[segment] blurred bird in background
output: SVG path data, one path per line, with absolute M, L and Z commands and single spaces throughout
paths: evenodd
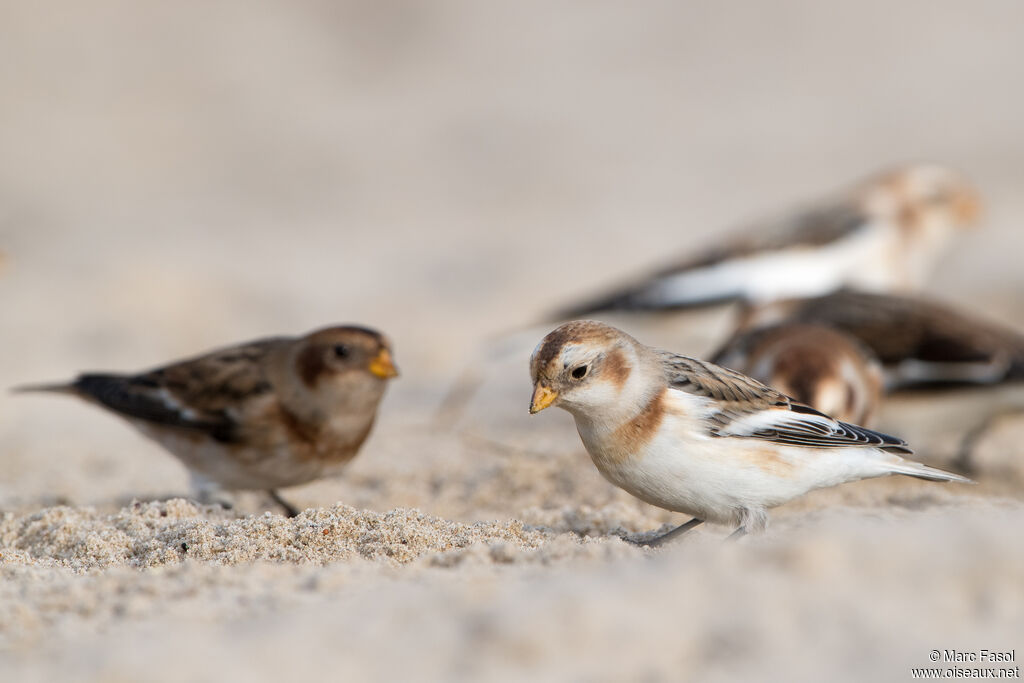
M 794 213 L 751 226 L 721 244 L 703 250 L 634 283 L 563 309 L 554 318 L 569 319 L 607 312 L 669 312 L 736 301 L 744 308 L 738 330 L 711 357 L 715 362 L 736 369 L 832 416 L 859 424 L 872 424 L 885 389 L 907 382 L 910 375 L 932 378 L 954 374 L 981 379 L 987 370 L 969 357 L 973 364 L 965 366 L 955 344 L 945 349 L 932 338 L 889 350 L 914 333 L 896 328 L 904 319 L 905 310 L 886 310 L 885 296 L 914 293 L 924 287 L 933 268 L 956 234 L 977 224 L 982 204 L 972 184 L 960 173 L 939 164 L 916 164 L 880 172 L 857 184 Z M 467 372 L 447 397 L 442 412 L 450 422 L 479 383 L 478 372 Z M 926 319 L 910 325 L 937 335 L 940 325 L 929 321 L 936 313 L 914 312 Z M 997 373 L 1006 352 L 995 353 L 989 371 Z M 856 327 L 880 305 L 875 324 Z M 961 336 L 972 326 L 962 324 Z
M 868 365 L 841 349 L 852 344 L 880 370 L 884 394 L 913 391 L 918 397 L 973 388 L 972 394 L 958 394 L 959 445 L 957 459 L 959 467 L 970 470 L 975 446 L 1000 419 L 1024 413 L 1021 400 L 997 395 L 986 401 L 979 392 L 1024 380 L 1024 333 L 926 297 L 841 290 L 827 296 L 776 302 L 760 306 L 750 306 L 742 315 L 737 331 L 712 356 L 715 362 L 743 371 L 826 412 L 835 405 L 835 397 L 844 395 L 855 405 L 854 397 L 872 396 L 875 408 L 881 402 L 882 392 L 869 392 L 865 374 L 855 371 Z M 821 369 L 825 358 L 833 359 L 830 373 Z M 825 344 L 822 334 L 830 333 L 832 341 Z
M 556 317 L 562 319 L 586 316 L 601 311 L 652 311 L 685 308 L 737 300 L 760 303 L 782 299 L 821 296 L 846 286 L 873 292 L 914 292 L 923 286 L 937 260 L 956 233 L 977 223 L 981 200 L 968 180 L 956 171 L 934 164 L 918 164 L 880 173 L 851 188 L 794 213 L 748 227 L 720 245 L 712 246 L 624 287 L 564 308 Z
M 743 373 L 839 420 L 872 427 L 882 397 L 883 385 L 882 367 L 874 353 L 860 341 L 843 332 L 821 324 L 796 322 L 769 326 L 739 333 L 710 358 L 712 362 Z
M 743 315 L 737 332 L 714 356 L 724 361 L 746 356 L 753 341 L 763 337 L 765 330 L 780 325 L 808 324 L 828 327 L 851 337 L 871 351 L 882 363 L 887 391 L 915 388 L 936 388 L 970 385 L 990 385 L 1024 379 L 1024 333 L 925 297 L 873 293 L 844 290 L 826 296 L 777 302 L 767 305 L 750 307 Z

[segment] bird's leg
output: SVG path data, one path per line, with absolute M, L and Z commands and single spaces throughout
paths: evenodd
M 225 510 L 232 510 L 234 506 L 233 500 L 230 492 L 226 491 L 215 482 L 196 472 L 190 472 L 190 486 L 194 494 L 196 502 L 202 505 L 216 505 Z
M 276 490 L 270 489 L 267 492 L 271 499 L 279 506 L 283 509 L 287 517 L 292 518 L 297 516 L 301 512 L 296 507 L 281 497 L 279 493 Z
M 667 543 L 675 538 L 684 534 L 703 523 L 702 519 L 694 518 L 667 532 L 648 541 L 642 541 L 634 542 L 638 545 L 653 547 L 658 547 Z
M 745 507 L 739 510 L 739 526 L 734 532 L 727 537 L 726 541 L 737 541 L 746 535 L 750 532 L 758 533 L 764 531 L 767 526 L 768 518 L 766 509 L 762 507 Z

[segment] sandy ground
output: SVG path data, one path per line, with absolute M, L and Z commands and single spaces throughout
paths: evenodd
M 255 493 L 240 496 L 232 512 L 190 503 L 184 469 L 117 420 L 67 398 L 0 395 L 0 679 L 25 681 L 406 680 L 907 680 L 935 649 L 1024 651 L 1024 418 L 1000 419 L 964 462 L 959 439 L 986 413 L 1024 404 L 1024 388 L 903 397 L 886 405 L 881 426 L 910 440 L 924 461 L 969 468 L 977 487 L 892 479 L 821 491 L 774 512 L 767 534 L 724 545 L 725 528 L 701 528 L 678 545 L 656 552 L 623 542 L 684 519 L 640 503 L 602 480 L 583 451 L 568 416 L 552 410 L 530 418 L 526 358 L 547 328 L 531 324 L 556 305 L 744 222 L 898 161 L 933 158 L 969 172 L 988 199 L 985 226 L 962 237 L 934 278 L 932 293 L 1021 328 L 1024 316 L 1021 224 L 1024 220 L 1024 96 L 1023 5 L 1011 2 L 814 3 L 809 0 L 723 5 L 576 3 L 168 3 L 146 7 L 126 0 L 38 5 L 17 0 L 0 5 L 0 355 L 0 385 L 59 379 L 86 369 L 138 369 L 226 343 L 354 320 L 389 332 L 403 374 L 386 396 L 376 431 L 344 477 L 284 492 L 307 511 L 287 521 Z M 608 318 L 645 341 L 700 355 L 728 332 L 731 311 L 672 317 Z M 471 367 L 481 386 L 458 415 L 441 415 L 445 393 Z

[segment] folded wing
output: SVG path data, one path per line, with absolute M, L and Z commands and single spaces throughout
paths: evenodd
M 787 445 L 822 448 L 869 446 L 896 453 L 910 454 L 912 450 L 899 438 L 835 420 L 811 407 L 797 402 L 778 391 L 742 374 L 711 363 L 667 352 L 660 352 L 670 388 L 711 399 L 710 432 L 711 436 L 726 436 L 761 439 Z
M 137 375 L 102 374 L 98 373 L 83 374 L 63 389 L 71 391 L 125 417 L 161 425 L 204 432 L 223 443 L 238 439 L 239 414 L 247 401 L 253 400 L 271 391 L 271 386 L 265 375 L 262 359 L 277 340 L 266 340 L 219 351 Z

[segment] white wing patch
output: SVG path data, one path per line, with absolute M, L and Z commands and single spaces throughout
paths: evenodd
M 999 382 L 1004 378 L 1011 364 L 1007 356 L 996 356 L 987 362 L 930 362 L 912 358 L 904 360 L 889 371 L 891 385 L 896 387 L 916 383 L 938 383 L 938 382 L 987 384 Z
M 675 388 L 669 387 L 665 395 L 668 402 L 667 407 L 671 412 L 697 419 L 708 418 L 717 411 L 714 401 L 710 398 Z
M 824 295 L 848 283 L 855 283 L 870 289 L 884 288 L 891 277 L 884 257 L 888 246 L 886 229 L 875 224 L 868 224 L 853 234 L 830 245 L 810 248 L 799 246 L 777 251 L 766 252 L 664 276 L 635 297 L 638 303 L 649 306 L 673 306 L 695 301 L 742 297 L 755 302 Z
M 768 431 L 785 431 L 808 432 L 814 435 L 832 435 L 842 433 L 840 423 L 823 415 L 796 413 L 790 410 L 773 408 L 743 415 L 733 420 L 717 432 L 722 436 L 755 436 Z
M 193 409 L 182 403 L 164 387 L 159 387 L 153 394 L 169 411 L 178 415 L 184 419 L 189 421 L 193 421 L 197 419 L 198 415 Z

